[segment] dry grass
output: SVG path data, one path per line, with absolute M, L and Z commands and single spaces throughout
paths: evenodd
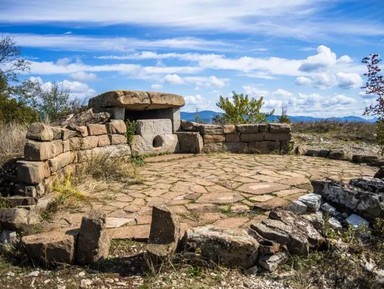
M 317 134 L 327 138 L 345 141 L 351 141 L 371 143 L 377 143 L 377 127 L 376 123 L 369 123 L 347 122 L 321 121 L 318 121 L 320 122 L 295 123 L 291 125 L 293 133 Z
M 4 124 L 0 123 L 0 165 L 4 162 L 9 159 L 23 155 L 23 151 L 26 139 L 27 126 L 22 124 L 14 123 L 10 123 Z
M 85 177 L 89 176 L 96 180 L 107 181 L 111 181 L 128 182 L 139 179 L 139 178 L 136 166 L 131 162 L 129 161 L 127 157 L 121 156 L 117 157 L 113 155 L 113 152 L 109 153 L 105 153 L 93 155 L 80 167 L 78 177 L 80 181 Z

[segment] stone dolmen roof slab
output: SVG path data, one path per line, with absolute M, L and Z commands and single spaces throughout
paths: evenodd
M 112 91 L 106 92 L 90 99 L 89 102 L 89 107 L 97 108 L 121 107 L 130 110 L 142 110 L 163 109 L 183 106 L 185 102 L 183 97 L 179 95 L 167 93 L 156 92 L 121 90 Z

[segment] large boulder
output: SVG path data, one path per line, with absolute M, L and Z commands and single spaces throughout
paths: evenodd
M 89 107 L 96 108 L 121 107 L 131 110 L 142 110 L 163 109 L 167 108 L 180 107 L 185 104 L 184 99 L 182 96 L 174 94 L 155 92 L 139 91 L 121 90 L 112 91 L 106 92 L 90 99 L 89 102 Z
M 98 211 L 92 211 L 82 218 L 82 220 L 78 240 L 77 251 L 76 253 L 77 263 L 81 265 L 86 265 L 94 263 L 105 260 L 108 257 L 110 245 L 110 239 L 107 233 L 106 226 L 106 214 Z
M 185 250 L 191 250 L 196 252 L 200 251 L 203 257 L 227 267 L 238 267 L 246 269 L 254 266 L 256 262 L 258 253 L 259 243 L 244 230 L 236 230 L 232 229 L 218 228 L 211 226 L 205 226 L 203 227 L 198 227 L 193 229 L 187 230 L 183 238 L 182 247 Z

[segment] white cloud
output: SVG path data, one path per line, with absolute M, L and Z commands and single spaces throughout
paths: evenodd
M 352 88 L 357 88 L 361 87 L 362 83 L 362 79 L 359 74 L 355 73 L 351 73 L 339 72 L 336 74 L 336 78 L 338 82 L 338 86 L 342 88 L 347 88 L 345 89 Z
M 162 84 L 155 83 L 157 84 L 153 84 L 152 83 L 151 88 L 155 90 L 158 90 L 162 89 L 163 85 L 162 87 Z
M 96 74 L 92 73 L 87 73 L 83 71 L 79 71 L 75 72 L 70 75 L 72 79 L 80 81 L 92 81 L 97 79 L 97 78 Z
M 302 76 L 298 77 L 297 77 L 295 81 L 296 84 L 302 86 L 306 85 L 310 85 L 312 82 L 310 78 Z
M 353 18 L 339 17 L 329 18 L 328 9 L 334 5 L 334 1 L 326 0 L 301 0 L 279 1 L 249 0 L 227 1 L 213 0 L 209 1 L 193 0 L 186 0 L 181 2 L 177 0 L 166 0 L 162 1 L 154 0 L 141 1 L 129 0 L 112 0 L 105 2 L 86 0 L 68 0 L 64 2 L 60 0 L 43 1 L 33 0 L 13 0 L 12 5 L 4 5 L 0 11 L 0 19 L 6 23 L 45 23 L 49 22 L 64 23 L 79 23 L 87 27 L 117 24 L 148 26 L 164 28 L 168 27 L 189 30 L 200 31 L 204 30 L 213 31 L 258 33 L 275 36 L 293 37 L 301 39 L 317 39 L 324 38 L 331 34 L 355 36 L 376 35 L 383 35 L 383 25 L 375 19 L 358 22 Z
M 319 70 L 327 68 L 335 64 L 336 62 L 336 55 L 335 53 L 331 51 L 331 49 L 323 45 L 320 45 L 317 49 L 317 53 L 316 55 L 307 57 L 307 58 L 299 68 L 300 71 L 305 72 L 310 72 Z
M 181 77 L 176 74 L 166 74 L 164 78 L 165 82 L 172 84 L 183 84 L 183 81 Z
M 69 90 L 71 99 L 78 99 L 83 100 L 87 98 L 92 97 L 96 95 L 96 92 L 85 83 L 83 83 L 78 81 L 74 81 L 66 80 L 66 79 L 62 81 L 58 81 L 57 84 L 62 87 Z M 29 76 L 29 80 L 39 82 L 43 90 L 48 90 L 52 88 L 53 83 L 49 81 L 45 83 L 41 77 L 32 77 L 34 76 L 30 77 Z

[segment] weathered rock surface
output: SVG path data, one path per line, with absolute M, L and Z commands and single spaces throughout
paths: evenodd
M 170 209 L 163 205 L 153 206 L 152 213 L 152 219 L 147 249 L 147 252 L 154 263 L 162 262 L 171 258 L 176 251 L 180 235 L 180 224 L 174 213 Z
M 307 205 L 304 203 L 298 200 L 295 200 L 291 202 L 287 207 L 288 210 L 291 211 L 296 214 L 299 215 L 306 213 L 307 209 Z
M 177 132 L 176 134 L 178 138 L 178 152 L 185 153 L 193 153 L 197 154 L 202 152 L 203 148 L 203 140 L 201 136 L 198 132 Z
M 87 215 L 83 217 L 79 233 L 76 256 L 78 264 L 85 265 L 95 263 L 103 260 L 107 258 L 109 253 L 110 244 L 110 240 L 107 233 L 105 223 L 106 225 L 106 214 L 101 212 L 95 211 L 90 211 Z
M 109 121 L 110 117 L 110 114 L 106 112 L 95 113 L 92 108 L 77 114 L 73 114 L 66 118 L 67 119 L 62 120 L 52 123 L 53 126 L 58 126 L 73 129 L 71 130 L 75 130 L 80 126 L 85 126 L 89 124 L 103 124 Z
M 317 249 L 324 243 L 324 239 L 316 229 L 312 225 L 309 221 L 289 211 L 281 209 L 275 209 L 269 215 L 269 219 L 264 220 L 260 223 L 255 223 L 251 224 L 251 229 L 256 231 L 260 236 L 268 240 L 276 242 L 287 247 L 290 253 L 300 255 L 307 255 L 310 249 Z
M 89 107 L 95 108 L 122 107 L 133 110 L 143 110 L 160 109 L 176 107 L 180 107 L 185 104 L 184 99 L 182 96 L 174 94 L 155 92 L 137 91 L 118 90 L 114 91 L 110 91 L 94 97 L 89 100 Z
M 27 139 L 41 141 L 52 141 L 54 136 L 51 127 L 45 124 L 41 123 L 32 123 L 29 128 L 27 134 Z
M 367 180 L 361 179 L 355 179 L 350 181 L 349 186 L 338 182 L 328 180 L 318 181 L 312 181 L 312 185 L 314 189 L 314 192 L 321 195 L 325 201 L 329 202 L 344 212 L 354 212 L 370 221 L 376 218 L 384 218 L 384 182 L 378 179 Z
M 259 243 L 244 230 L 236 230 L 232 229 L 216 228 L 212 226 L 205 226 L 203 227 L 198 227 L 187 231 L 183 239 L 183 248 L 187 250 L 200 250 L 203 257 L 228 267 L 238 267 L 247 269 L 255 265 L 257 258 Z
M 384 177 L 384 167 L 380 167 L 380 168 L 376 173 L 374 176 L 374 178 L 383 179 Z
M 73 264 L 75 259 L 74 257 L 75 249 L 76 231 L 54 231 L 52 232 L 43 233 L 35 235 L 25 236 L 22 238 L 22 242 L 26 251 L 30 258 L 34 260 L 42 263 L 45 265 L 50 265 L 62 263 L 69 264 Z
M 36 224 L 40 222 L 40 217 L 35 212 L 28 210 L 24 208 L 2 208 L 4 209 L 0 209 L 0 229 L 4 229 L 15 230 L 20 229 L 27 225 L 32 225 Z
M 281 251 L 276 254 L 270 255 L 266 255 L 262 256 L 258 259 L 258 263 L 261 267 L 270 272 L 275 272 L 279 265 L 284 263 L 288 260 L 288 256 L 285 252 Z
M 321 202 L 321 196 L 320 194 L 316 194 L 310 193 L 300 197 L 298 200 L 306 205 L 309 212 L 315 212 L 320 208 Z

